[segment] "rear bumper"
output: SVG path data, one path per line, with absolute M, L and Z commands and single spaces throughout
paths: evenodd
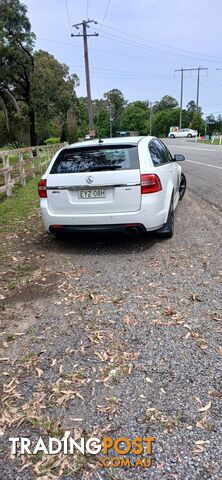
M 144 225 L 135 223 L 133 224 L 113 224 L 109 225 L 105 224 L 101 225 L 50 225 L 49 232 L 53 234 L 64 233 L 93 233 L 102 232 L 106 233 L 111 232 L 118 232 L 129 233 L 135 231 L 146 232 Z
M 42 198 L 40 202 L 41 213 L 44 225 L 46 231 L 51 232 L 54 230 L 55 226 L 63 228 L 63 232 L 66 228 L 70 231 L 86 231 L 125 230 L 130 224 L 130 228 L 135 225 L 148 231 L 155 230 L 162 227 L 166 221 L 169 208 L 168 204 L 164 205 L 161 199 L 161 192 L 158 192 L 151 195 L 147 195 L 143 201 L 140 210 L 132 212 L 106 213 L 96 214 L 70 214 L 62 213 L 56 214 L 51 212 L 48 207 L 47 198 Z

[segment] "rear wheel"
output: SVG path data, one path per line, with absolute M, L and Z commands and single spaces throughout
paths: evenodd
M 168 214 L 167 221 L 165 224 L 158 232 L 161 236 L 162 238 L 166 238 L 167 239 L 172 237 L 174 232 L 174 218 L 173 199 L 173 195 L 172 197 Z
M 190 132 L 187 136 L 188 138 L 192 138 L 192 134 Z
M 183 200 L 182 199 L 185 193 L 186 189 L 186 178 L 184 174 L 185 173 L 181 173 L 181 178 L 179 190 L 179 200 Z
M 175 136 L 176 135 L 172 134 L 171 133 L 170 138 L 175 138 Z

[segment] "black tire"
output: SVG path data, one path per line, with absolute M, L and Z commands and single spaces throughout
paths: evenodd
M 192 134 L 190 132 L 187 136 L 188 138 L 192 138 Z
M 168 214 L 167 221 L 165 224 L 158 232 L 161 236 L 162 238 L 167 239 L 172 238 L 174 231 L 174 219 L 173 200 L 173 196 L 172 196 L 169 210 Z
M 171 133 L 170 138 L 175 138 L 175 136 L 176 135 L 172 134 Z
M 182 199 L 185 193 L 187 184 L 185 175 L 183 174 L 185 173 L 181 173 L 181 179 L 179 189 L 179 200 L 183 200 Z

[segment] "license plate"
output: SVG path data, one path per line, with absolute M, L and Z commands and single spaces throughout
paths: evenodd
M 105 198 L 106 196 L 106 194 L 104 189 L 85 189 L 83 190 L 79 190 L 78 193 L 78 198 L 81 199 L 88 199 Z

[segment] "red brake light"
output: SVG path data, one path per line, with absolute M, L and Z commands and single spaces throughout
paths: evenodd
M 162 187 L 161 182 L 159 178 L 156 174 L 142 174 L 141 177 L 141 194 L 145 194 L 157 192 L 162 190 Z
M 47 198 L 47 180 L 45 179 L 43 179 L 39 181 L 38 186 L 38 194 L 40 198 Z

